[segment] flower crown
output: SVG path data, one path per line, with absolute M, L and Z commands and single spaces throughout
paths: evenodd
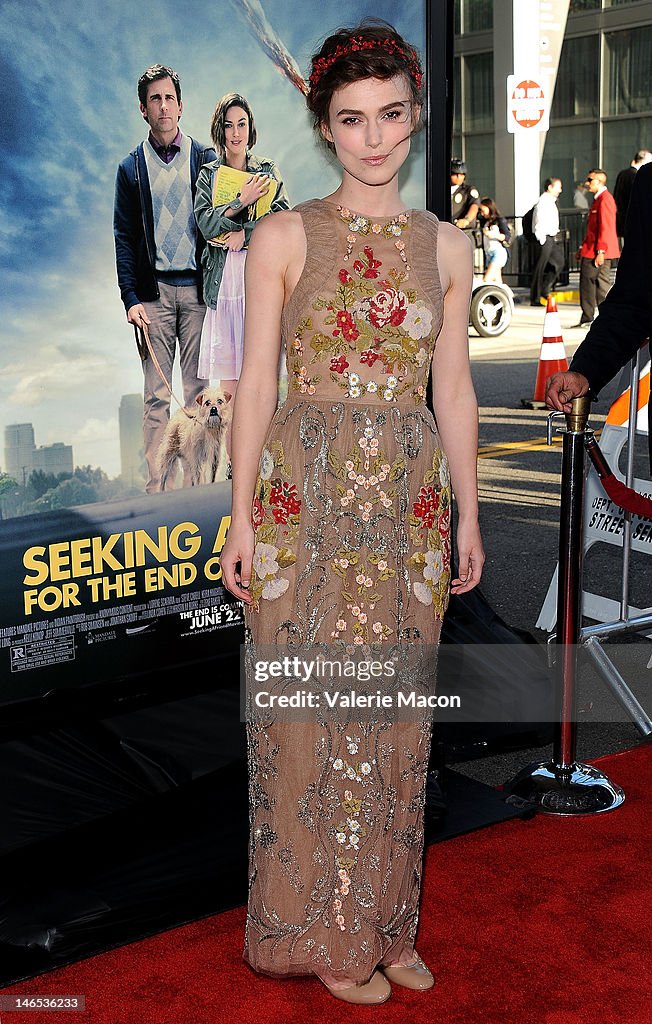
M 309 79 L 311 88 L 314 89 L 325 72 L 340 59 L 353 53 L 366 50 L 381 49 L 391 55 L 402 58 L 406 62 L 408 72 L 413 79 L 418 90 L 422 88 L 423 76 L 418 58 L 412 49 L 407 50 L 393 39 L 389 37 L 378 40 L 367 39 L 354 36 L 348 42 L 338 45 L 332 53 L 314 60 L 312 72 Z

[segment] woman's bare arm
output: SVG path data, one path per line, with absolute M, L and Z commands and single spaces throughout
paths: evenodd
M 443 447 L 449 462 L 452 486 L 458 509 L 457 545 L 459 577 L 452 582 L 452 592 L 458 594 L 468 591 L 478 584 L 481 575 L 484 556 L 478 521 L 477 469 L 478 419 L 477 403 L 470 371 L 468 348 L 468 321 L 472 282 L 472 248 L 466 236 L 452 225 L 439 223 L 438 262 L 444 295 L 444 319 L 433 357 L 433 395 L 435 415 Z

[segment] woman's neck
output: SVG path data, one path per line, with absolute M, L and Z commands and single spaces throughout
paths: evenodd
M 239 170 L 246 170 L 246 151 L 236 158 L 227 154 L 225 158 L 225 163 L 231 168 Z
M 391 181 L 384 185 L 377 186 L 365 184 L 350 176 L 345 175 L 338 189 L 327 198 L 328 201 L 369 217 L 385 218 L 394 216 L 406 210 L 406 205 L 402 202 L 398 189 L 398 176 L 394 177 Z

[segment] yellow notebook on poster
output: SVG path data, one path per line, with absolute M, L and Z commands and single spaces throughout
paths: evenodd
M 222 163 L 218 168 L 214 177 L 213 188 L 213 206 L 217 207 L 228 203 L 242 190 L 246 182 L 252 177 L 255 172 L 238 170 Z M 267 193 L 258 200 L 255 205 L 255 220 L 269 213 L 276 191 L 274 179 L 270 179 L 270 185 Z

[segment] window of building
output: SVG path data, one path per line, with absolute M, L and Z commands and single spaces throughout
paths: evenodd
M 464 131 L 493 128 L 494 106 L 493 71 L 493 53 L 481 53 L 467 56 L 464 60 L 465 85 L 464 92 Z
M 652 76 L 649 71 L 652 66 L 652 26 L 644 26 L 631 30 L 607 33 L 605 39 L 607 49 L 605 99 L 605 115 L 619 115 L 641 113 L 652 108 Z
M 576 117 L 597 117 L 599 98 L 599 37 L 595 35 L 564 39 L 562 48 L 558 73 L 551 111 L 551 119 L 553 123 L 558 120 Z
M 465 0 L 465 31 L 471 32 L 492 30 L 493 26 L 493 0 Z
M 493 197 L 495 193 L 495 178 L 494 139 L 493 132 L 467 135 L 465 139 L 465 159 L 468 171 L 466 180 L 468 184 L 476 187 L 479 191 L 481 196 L 487 195 Z
M 456 34 L 483 31 L 490 31 L 493 27 L 493 0 L 455 0 L 454 7 L 454 30 Z
M 583 184 L 589 170 L 597 166 L 598 150 L 598 139 L 595 124 L 575 125 L 552 127 L 547 134 L 541 169 L 541 182 L 547 177 L 558 177 L 562 179 L 563 187 L 563 199 L 560 205 L 568 209 L 574 205 L 573 195 L 577 184 Z
M 629 166 L 632 159 L 637 151 L 641 149 L 652 149 L 652 117 L 606 120 L 603 125 L 603 150 L 602 165 L 608 176 L 608 187 L 612 188 L 619 170 Z
M 575 13 L 579 11 L 593 10 L 601 8 L 601 0 L 570 0 L 569 13 Z

